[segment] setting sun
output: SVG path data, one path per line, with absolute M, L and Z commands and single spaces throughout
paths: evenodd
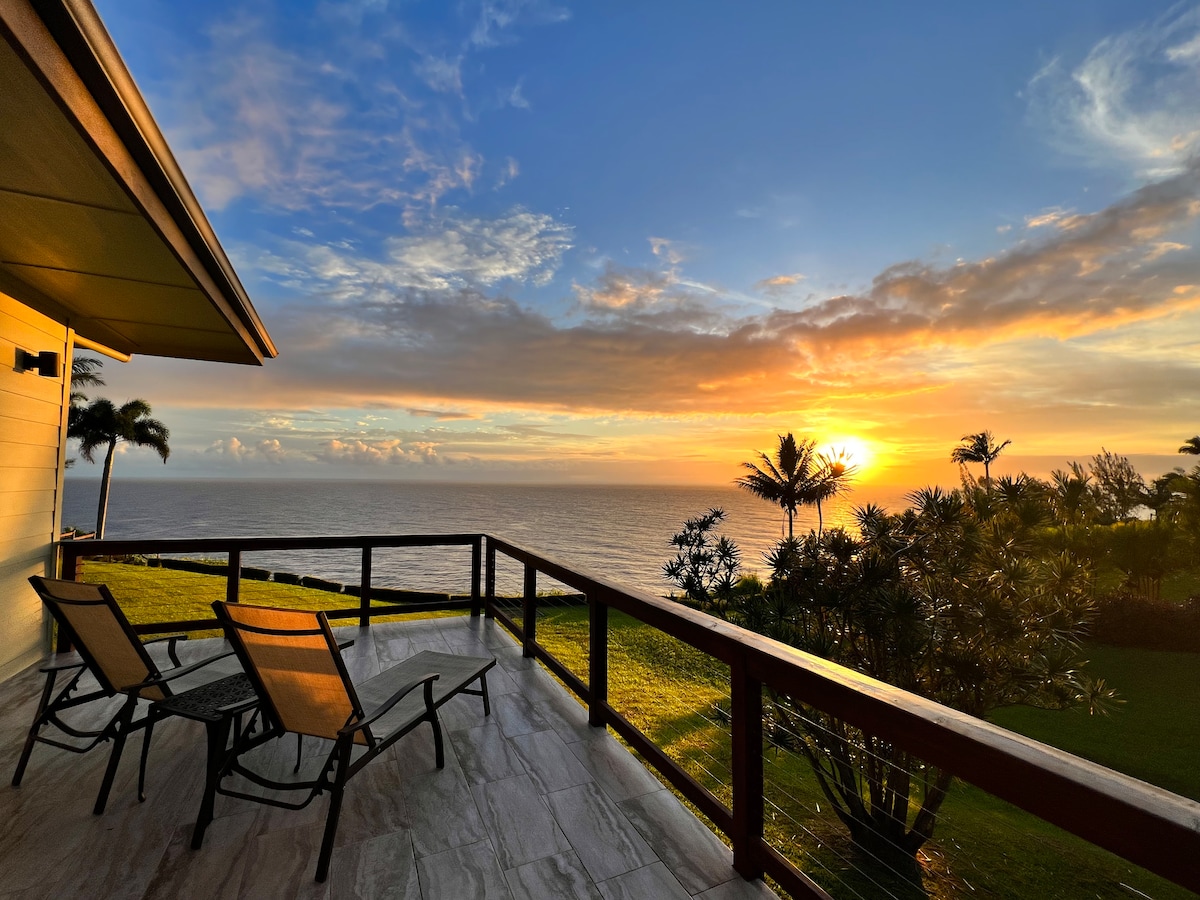
M 818 453 L 832 459 L 840 459 L 849 467 L 853 467 L 855 476 L 861 478 L 870 472 L 874 456 L 871 445 L 867 442 L 860 438 L 848 436 L 840 436 L 830 440 L 818 448 Z

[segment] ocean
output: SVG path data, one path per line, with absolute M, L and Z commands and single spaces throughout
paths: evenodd
M 114 539 L 487 532 L 570 565 L 663 596 L 673 587 L 661 574 L 662 565 L 675 554 L 669 542 L 687 519 L 717 506 L 727 512 L 722 532 L 740 546 L 745 570 L 766 572 L 762 556 L 787 530 L 782 510 L 732 486 L 696 487 L 520 485 L 338 480 L 113 480 L 106 537 Z M 378 550 L 373 558 L 373 583 L 380 586 L 465 592 L 469 589 L 469 549 L 463 548 Z M 357 584 L 361 556 L 356 550 L 246 554 L 242 564 Z M 851 525 L 852 508 L 871 502 L 898 512 L 904 506 L 904 489 L 860 489 L 823 506 L 825 526 Z M 95 522 L 99 480 L 67 478 L 64 496 L 63 524 L 89 530 Z M 516 563 L 498 565 L 498 588 L 503 591 L 521 583 Z M 801 509 L 794 526 L 798 535 L 817 525 L 815 509 Z M 539 589 L 554 588 L 539 576 Z

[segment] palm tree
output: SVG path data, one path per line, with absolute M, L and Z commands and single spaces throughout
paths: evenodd
M 1200 435 L 1189 438 L 1178 450 L 1179 454 L 1200 455 Z
M 974 463 L 982 463 L 985 470 L 985 484 L 989 495 L 991 491 L 990 465 L 1000 454 L 1003 449 L 1010 444 L 1012 440 L 1006 440 L 996 446 L 991 432 L 986 430 L 979 433 L 964 435 L 961 439 L 962 445 L 952 450 L 950 457 L 951 461 L 959 464 Z
M 789 538 L 794 537 L 793 524 L 797 508 L 803 505 L 815 505 L 818 511 L 819 529 L 823 526 L 821 503 L 845 490 L 845 481 L 853 473 L 854 467 L 847 464 L 841 455 L 830 457 L 815 453 L 816 442 L 812 440 L 797 441 L 792 434 L 779 435 L 779 445 L 773 461 L 766 453 L 758 453 L 762 466 L 751 462 L 742 463 L 751 473 L 736 480 L 736 484 L 760 498 L 779 505 L 787 513 Z
M 68 414 L 68 430 L 72 427 L 83 408 L 83 404 L 88 398 L 79 388 L 91 386 L 102 386 L 106 383 L 97 371 L 103 364 L 102 360 L 89 357 L 81 357 L 72 359 L 70 382 L 71 386 L 70 403 Z M 68 458 L 65 463 L 65 468 L 71 468 L 74 464 L 74 458 Z
M 845 451 L 836 451 L 830 454 L 818 454 L 818 467 L 813 477 L 811 487 L 807 494 L 807 501 L 815 504 L 818 516 L 818 534 L 823 532 L 822 502 L 849 490 L 848 481 L 856 472 L 857 466 L 848 462 Z
M 96 530 L 97 538 L 104 538 L 111 475 L 116 445 L 121 441 L 154 449 L 165 463 L 170 453 L 168 443 L 169 431 L 163 423 L 150 417 L 151 406 L 142 399 L 132 400 L 117 408 L 107 399 L 99 398 L 80 410 L 68 430 L 68 437 L 80 439 L 80 454 L 89 462 L 94 462 L 94 452 L 107 443 L 99 500 Z

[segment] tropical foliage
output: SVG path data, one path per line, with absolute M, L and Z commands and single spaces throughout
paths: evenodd
M 836 529 L 783 540 L 766 555 L 771 575 L 766 584 L 738 577 L 736 548 L 693 558 L 691 566 L 669 565 L 663 570 L 683 591 L 688 602 L 722 618 L 967 713 L 983 717 L 1011 705 L 1100 710 L 1113 700 L 1112 692 L 1082 675 L 1081 642 L 1093 614 L 1092 585 L 1087 567 L 1074 554 L 1049 548 L 1037 540 L 1041 524 L 1033 479 L 1013 479 L 999 486 L 995 496 L 929 488 L 909 496 L 913 506 L 898 516 L 869 505 L 856 511 L 858 534 Z M 951 774 L 926 765 L 901 748 L 785 696 L 773 696 L 767 708 L 767 729 L 777 744 L 806 756 L 825 796 L 860 850 L 893 866 L 915 866 L 915 854 L 933 833 L 938 811 L 951 785 Z M 712 513 L 690 522 L 675 545 L 721 547 L 729 542 L 712 537 L 720 518 Z
M 79 440 L 80 455 L 89 462 L 93 462 L 96 450 L 106 448 L 103 466 L 97 516 L 96 534 L 99 539 L 104 537 L 114 456 L 118 443 L 124 442 L 152 449 L 166 462 L 170 454 L 168 428 L 161 422 L 150 417 L 152 411 L 149 404 L 139 399 L 131 400 L 118 408 L 109 400 L 100 398 L 81 408 L 69 423 L 68 436 Z
M 800 506 L 814 505 L 818 514 L 818 532 L 823 528 L 822 503 L 847 490 L 849 479 L 854 475 L 854 467 L 840 455 L 821 454 L 816 451 L 816 441 L 804 439 L 799 441 L 790 433 L 779 436 L 779 445 L 773 459 L 763 452 L 758 453 L 760 463 L 746 462 L 742 465 L 751 473 L 736 480 L 736 484 L 760 498 L 779 505 L 786 512 L 789 538 L 794 536 L 794 518 Z
M 980 432 L 962 436 L 960 445 L 952 450 L 950 460 L 962 466 L 968 463 L 981 463 L 984 467 L 984 479 L 987 490 L 991 491 L 990 465 L 1012 441 L 1006 440 L 999 444 L 995 443 L 994 437 L 990 431 L 985 430 Z

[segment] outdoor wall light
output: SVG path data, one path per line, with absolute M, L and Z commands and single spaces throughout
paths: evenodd
M 61 376 L 60 353 L 53 351 L 43 351 L 37 354 L 19 349 L 16 352 L 16 368 L 22 372 L 36 370 L 40 376 L 58 378 Z

